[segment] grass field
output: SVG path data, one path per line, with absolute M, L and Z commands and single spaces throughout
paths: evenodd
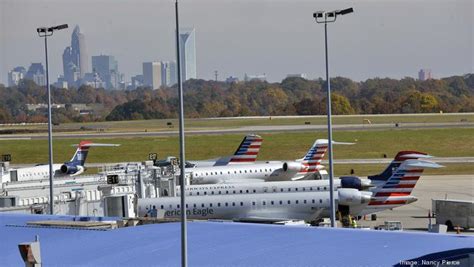
M 271 117 L 249 118 L 243 119 L 239 118 L 231 119 L 186 119 L 185 126 L 187 130 L 206 129 L 221 129 L 248 126 L 289 125 L 302 125 L 308 122 L 313 125 L 326 125 L 326 116 L 309 116 L 305 117 L 290 118 L 286 117 Z M 335 125 L 340 124 L 361 124 L 368 123 L 368 119 L 372 124 L 391 123 L 437 123 L 474 122 L 474 113 L 467 113 L 463 114 L 431 114 L 387 115 L 355 115 L 351 116 L 337 115 L 333 116 L 333 122 Z M 167 119 L 165 120 L 147 120 L 108 122 L 80 123 L 70 123 L 52 127 L 59 131 L 69 131 L 94 132 L 100 130 L 108 132 L 153 131 L 163 131 L 177 128 L 178 122 L 176 119 Z M 27 125 L 23 126 L 16 126 L 1 126 L 0 129 L 44 129 L 46 132 L 47 125 L 36 126 Z M 171 122 L 171 127 L 167 124 Z
M 454 128 L 452 129 L 389 130 L 373 131 L 350 131 L 334 132 L 334 140 L 344 142 L 355 142 L 355 145 L 334 145 L 334 159 L 382 158 L 383 153 L 392 158 L 399 150 L 417 150 L 441 157 L 453 157 L 474 156 L 474 128 Z M 170 155 L 178 155 L 178 137 L 142 137 L 135 138 L 92 139 L 92 141 L 107 143 L 119 143 L 121 147 L 108 147 L 92 148 L 87 161 L 91 163 L 98 162 L 102 163 L 111 162 L 138 161 L 146 160 L 149 153 L 158 153 L 160 159 Z M 262 134 L 264 140 L 258 160 L 290 160 L 303 157 L 314 141 L 318 138 L 326 138 L 326 133 L 290 132 L 288 133 L 280 133 Z M 243 138 L 242 134 L 227 134 L 225 135 L 193 135 L 186 138 L 186 159 L 191 160 L 209 159 L 232 154 Z M 47 140 L 11 140 L 7 141 L 0 141 L 0 154 L 12 154 L 12 164 L 35 163 L 42 163 L 47 162 Z M 54 140 L 54 162 L 64 162 L 71 158 L 75 149 L 71 144 L 76 144 L 81 140 L 69 139 Z M 337 175 L 348 174 L 351 168 L 355 169 L 357 174 L 365 170 L 369 173 L 380 170 L 384 165 L 341 165 L 341 172 L 335 167 Z M 474 164 L 450 164 L 454 168 L 446 168 L 438 172 L 445 172 L 474 173 Z

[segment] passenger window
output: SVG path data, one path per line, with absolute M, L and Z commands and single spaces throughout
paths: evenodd
M 243 206 L 243 202 L 240 202 L 240 206 Z
M 211 194 L 214 195 L 214 191 L 211 191 Z
M 193 192 L 188 193 L 190 194 L 190 196 L 194 195 L 191 193 Z
M 236 192 L 234 189 L 233 191 L 234 195 Z
M 223 173 L 221 170 L 220 174 L 222 175 Z
M 289 199 L 287 203 L 290 204 L 291 204 L 291 201 Z
M 201 193 L 197 192 L 197 196 L 198 195 Z
M 300 202 L 297 200 L 294 202 L 297 204 Z
M 313 198 L 312 201 L 313 205 L 315 202 L 315 200 Z
M 196 208 L 197 207 L 196 204 L 193 204 L 193 207 Z
M 252 202 L 252 205 L 255 206 L 257 204 L 254 202 Z
M 256 193 L 256 190 L 254 188 L 253 193 Z
M 243 171 L 246 173 L 247 173 L 247 170 Z
M 227 201 L 225 204 L 226 208 L 228 205 Z
M 274 205 L 274 201 L 271 201 L 271 205 Z
M 281 206 L 283 202 L 280 200 L 279 203 Z
M 322 203 L 322 199 L 320 199 L 319 202 Z
M 188 204 L 186 204 L 186 208 L 188 208 Z
M 213 206 L 211 202 L 209 205 L 209 207 L 212 207 Z
M 177 209 L 181 208 L 180 207 L 179 203 L 177 206 Z
M 306 204 L 307 202 L 307 200 L 304 200 L 303 203 Z
M 298 188 L 295 188 L 295 191 L 298 191 Z
M 327 190 L 326 186 L 325 188 L 324 186 L 324 190 Z
M 304 190 L 302 191 L 305 191 L 305 187 L 301 188 Z
M 283 192 L 284 190 L 282 187 L 280 191 Z
M 207 192 L 205 190 L 204 195 L 207 195 Z
M 288 188 L 288 192 L 292 191 L 291 190 L 291 188 Z
M 249 193 L 249 190 L 246 190 L 246 193 Z
M 218 203 L 218 207 L 222 206 L 221 205 L 221 203 Z
M 241 191 L 240 189 L 240 193 L 243 193 L 242 189 Z
M 226 190 L 226 194 L 229 194 L 229 192 L 230 191 Z
M 202 205 L 201 203 L 201 207 L 204 208 L 205 207 L 204 202 Z
M 252 170 L 249 170 L 250 173 L 252 173 Z
M 228 171 L 228 175 L 229 174 L 232 172 Z
M 218 194 L 221 194 L 221 191 L 219 191 Z
M 261 204 L 266 205 L 266 202 L 264 201 L 261 202 L 263 203 Z
M 317 187 L 317 190 L 320 191 L 320 187 Z
M 161 205 L 161 209 L 164 209 L 164 207 L 165 206 Z
M 235 202 L 232 202 L 232 206 L 235 206 Z

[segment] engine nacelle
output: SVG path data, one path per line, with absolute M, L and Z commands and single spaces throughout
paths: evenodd
M 298 172 L 304 169 L 305 167 L 304 165 L 298 162 L 287 162 L 283 163 L 283 171 L 287 172 L 289 171 Z
M 360 190 L 366 189 L 373 186 L 371 183 L 371 181 L 367 179 L 360 179 L 359 177 L 353 176 L 343 176 L 339 178 L 341 183 L 341 188 L 350 188 Z
M 341 188 L 337 190 L 338 194 L 338 203 L 341 205 L 347 205 L 347 206 L 363 204 L 368 203 L 372 197 L 368 194 L 364 194 L 360 191 L 356 189 L 348 188 Z
M 73 165 L 63 164 L 60 169 L 60 170 L 62 174 L 77 175 L 83 172 L 84 172 L 84 167 L 82 166 Z

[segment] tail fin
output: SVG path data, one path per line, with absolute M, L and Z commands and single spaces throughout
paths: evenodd
M 238 148 L 234 154 L 229 161 L 229 164 L 244 163 L 254 163 L 258 155 L 263 140 L 260 135 L 251 134 L 246 136 L 245 136 Z
M 394 159 L 387 167 L 382 173 L 376 175 L 370 176 L 368 176 L 369 179 L 374 180 L 383 181 L 389 179 L 392 175 L 393 172 L 405 161 L 411 159 L 425 159 L 433 157 L 431 156 L 426 154 L 426 153 L 414 151 L 402 151 L 398 152 Z
M 300 161 L 303 165 L 307 167 L 307 171 L 305 172 L 313 172 L 321 168 L 321 163 L 328 148 L 329 143 L 327 139 L 317 139 L 313 145 L 307 153 L 302 159 L 296 161 Z M 355 143 L 338 142 L 332 141 L 332 144 L 336 144 L 351 145 Z
M 70 161 L 66 163 L 70 163 L 79 166 L 84 166 L 88 153 L 90 147 L 103 147 L 120 146 L 117 144 L 112 144 L 94 143 L 91 141 L 82 141 L 77 145 L 77 149 L 74 155 Z
M 378 186 L 371 190 L 373 192 L 373 196 L 369 204 L 371 206 L 382 206 L 393 205 L 397 206 L 407 204 L 416 201 L 416 198 L 410 195 L 424 169 L 429 168 L 439 168 L 443 166 L 433 162 L 414 159 L 406 159 L 393 172 L 388 179 L 387 179 Z

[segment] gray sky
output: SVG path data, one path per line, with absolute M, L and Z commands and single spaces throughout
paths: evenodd
M 330 69 L 331 76 L 343 76 L 356 80 L 378 77 L 400 78 L 407 76 L 416 77 L 419 68 L 431 68 L 435 78 L 474 72 L 474 33 L 473 24 L 474 8 L 472 0 L 420 0 L 390 1 L 386 0 L 342 1 L 279 1 L 263 0 L 245 1 L 213 0 L 202 1 L 180 0 L 180 26 L 194 26 L 196 31 L 197 69 L 198 78 L 213 79 L 215 70 L 219 70 L 219 80 L 231 75 L 242 78 L 244 74 L 266 74 L 270 81 L 279 81 L 290 73 L 307 73 L 310 78 L 324 77 L 324 33 L 323 26 L 314 22 L 312 15 L 313 11 L 340 9 L 353 6 L 356 13 L 338 17 L 338 22 L 328 25 Z M 16 66 L 28 67 L 32 62 L 44 62 L 44 42 L 37 35 L 35 29 L 39 26 L 69 23 L 70 29 L 56 32 L 48 41 L 50 60 L 50 80 L 55 81 L 57 76 L 62 73 L 62 54 L 65 47 L 69 45 L 73 26 L 78 24 L 85 35 L 89 56 L 103 54 L 116 56 L 120 71 L 126 73 L 126 80 L 142 71 L 142 62 L 156 60 L 175 60 L 174 37 L 174 1 L 74 0 L 53 1 L 49 0 L 0 0 L 0 82 L 7 84 L 7 72 Z

